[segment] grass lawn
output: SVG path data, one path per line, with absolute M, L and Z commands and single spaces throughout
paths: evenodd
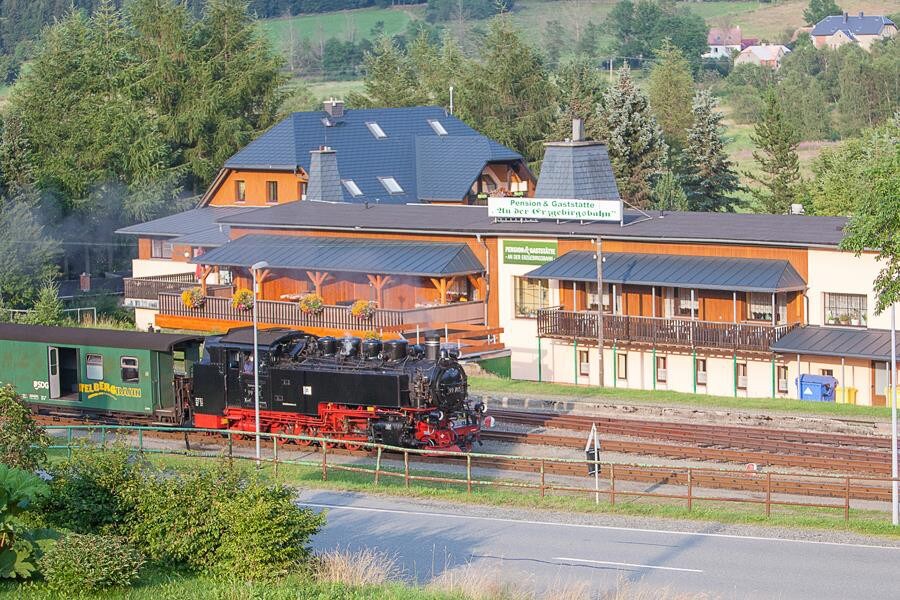
M 363 91 L 363 80 L 342 80 L 340 81 L 311 81 L 306 83 L 310 92 L 314 97 L 322 99 L 333 97 L 338 98 L 345 98 L 351 91 Z
M 404 31 L 410 20 L 422 16 L 422 8 L 414 6 L 406 6 L 395 9 L 381 8 L 360 9 L 262 20 L 260 25 L 278 49 L 282 47 L 290 37 L 293 27 L 295 39 L 326 40 L 334 36 L 340 40 L 371 38 L 371 31 L 378 21 L 384 22 L 384 32 L 388 35 L 395 35 Z
M 890 418 L 890 407 L 875 407 L 819 402 L 806 402 L 793 399 L 775 398 L 737 398 L 729 396 L 716 396 L 660 390 L 656 391 L 588 386 L 577 386 L 569 384 L 508 380 L 490 376 L 470 376 L 469 381 L 470 390 L 475 393 L 484 392 L 514 395 L 538 395 L 557 396 L 587 400 L 598 400 L 640 404 L 673 405 L 715 409 L 724 408 L 768 412 L 775 412 L 847 417 Z

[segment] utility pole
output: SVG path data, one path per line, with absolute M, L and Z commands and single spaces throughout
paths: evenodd
M 892 522 L 894 526 L 900 525 L 900 507 L 898 507 L 898 434 L 897 411 L 897 392 L 896 387 L 897 383 L 896 364 L 897 359 L 896 352 L 896 335 L 895 304 L 891 304 L 891 352 L 890 357 L 891 361 L 890 368 L 891 416 L 891 459 L 892 495 Z
M 602 241 L 599 235 L 596 239 L 596 268 L 597 276 L 596 280 L 597 286 L 598 317 L 597 322 L 598 331 L 597 336 L 598 348 L 599 384 L 600 388 L 604 386 L 604 338 L 603 315 L 602 280 Z

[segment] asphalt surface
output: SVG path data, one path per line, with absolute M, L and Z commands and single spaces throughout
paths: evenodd
M 884 540 L 848 535 L 836 536 L 846 541 L 823 541 L 814 534 L 755 529 L 735 534 L 735 528 L 707 523 L 673 523 L 643 519 L 629 523 L 626 518 L 600 515 L 569 515 L 323 491 L 306 490 L 300 496 L 300 503 L 328 512 L 327 526 L 313 540 L 317 550 L 372 548 L 395 557 L 409 578 L 423 584 L 445 571 L 459 568 L 482 569 L 488 574 L 545 594 L 566 583 L 587 582 L 596 591 L 612 590 L 627 583 L 643 589 L 664 590 L 670 593 L 705 593 L 714 598 L 816 599 L 900 598 L 900 546 Z

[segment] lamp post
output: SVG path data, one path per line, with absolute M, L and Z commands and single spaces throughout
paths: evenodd
M 251 272 L 253 280 L 253 302 L 252 309 L 253 331 L 253 355 L 254 377 L 254 401 L 255 421 L 256 443 L 255 455 L 257 469 L 261 466 L 260 412 L 259 389 L 259 365 L 258 342 L 258 320 L 257 316 L 258 276 L 259 270 L 267 268 L 270 265 L 265 261 L 259 261 L 251 266 Z
M 897 409 L 897 396 L 896 337 L 895 304 L 891 304 L 891 356 L 890 375 L 891 411 L 891 430 L 892 434 L 891 445 L 891 451 L 892 503 L 892 522 L 894 526 L 900 525 L 900 514 L 898 514 L 898 436 Z

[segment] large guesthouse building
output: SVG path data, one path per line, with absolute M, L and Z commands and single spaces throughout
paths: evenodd
M 125 293 L 151 313 L 147 325 L 215 332 L 247 322 L 250 316 L 231 306 L 233 290 L 251 286 L 251 266 L 263 260 L 258 307 L 261 323 L 339 335 L 370 331 L 413 338 L 435 328 L 459 344 L 464 358 L 507 358 L 512 378 L 637 389 L 661 389 L 741 397 L 798 397 L 795 381 L 800 374 L 832 375 L 863 404 L 884 404 L 890 354 L 886 317 L 874 314 L 872 283 L 879 269 L 874 252 L 858 256 L 840 250 L 845 218 L 784 215 L 633 211 L 622 205 L 604 145 L 579 139 L 576 127 L 572 141 L 548 144 L 537 185 L 517 154 L 474 135 L 472 151 L 445 155 L 450 191 L 421 192 L 441 188 L 441 176 L 418 177 L 428 161 L 416 154 L 416 193 L 402 202 L 387 202 L 368 185 L 390 171 L 374 157 L 367 167 L 343 167 L 343 148 L 315 147 L 302 167 L 306 188 L 294 201 L 259 205 L 212 202 L 218 192 L 210 191 L 199 209 L 123 230 L 138 237 L 141 254 Z M 573 217 L 566 208 L 596 202 L 620 206 L 613 220 Z M 181 275 L 139 276 L 139 261 L 179 263 Z M 537 211 L 537 215 L 502 217 L 482 202 L 485 195 L 502 197 L 504 206 Z M 206 300 L 199 307 L 187 308 L 178 292 L 199 284 Z M 366 182 L 366 202 L 348 197 L 347 177 Z M 300 309 L 299 300 L 310 294 L 320 296 L 325 306 L 314 314 Z M 371 303 L 372 311 L 361 318 L 347 308 L 360 299 Z M 160 239 L 169 244 L 169 256 L 153 256 Z M 219 189 L 232 188 L 231 173 L 220 176 Z M 483 178 L 487 169 L 498 179 L 490 186 Z M 411 181 L 398 174 L 401 187 Z

